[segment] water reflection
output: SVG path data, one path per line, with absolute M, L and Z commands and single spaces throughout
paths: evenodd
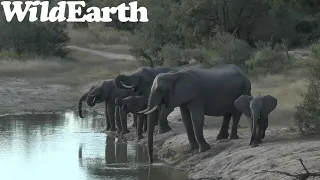
M 34 114 L 30 115 L 26 115 L 6 116 L 0 117 L 0 163 L 1 179 L 15 180 L 28 179 L 53 179 L 65 180 L 75 179 L 80 180 L 84 179 L 93 180 L 107 179 L 150 180 L 164 179 L 171 180 L 182 180 L 187 179 L 185 174 L 179 173 L 166 166 L 161 163 L 156 163 L 150 167 L 148 163 L 147 147 L 135 144 L 115 143 L 113 138 L 109 137 L 102 133 L 95 133 L 97 129 L 101 129 L 102 125 L 101 121 L 89 116 L 84 119 L 79 119 L 75 113 L 67 113 L 62 115 L 55 114 L 39 115 Z M 82 159 L 78 159 L 78 149 L 80 144 L 83 144 Z

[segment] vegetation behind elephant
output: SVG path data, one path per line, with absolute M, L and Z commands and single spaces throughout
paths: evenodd
M 115 115 L 116 117 L 115 110 L 116 112 L 115 105 L 115 99 L 118 98 L 123 98 L 128 96 L 135 95 L 135 93 L 130 90 L 126 89 L 118 88 L 114 85 L 113 79 L 109 79 L 104 81 L 90 89 L 90 91 L 81 97 L 79 103 L 80 105 L 80 101 L 84 101 L 84 96 L 88 105 L 88 106 L 92 107 L 99 103 L 105 102 L 105 112 L 106 116 L 107 130 L 114 131 L 116 131 L 117 129 L 115 126 Z M 120 126 L 118 126 L 118 130 L 123 132 L 121 133 L 125 133 L 129 132 L 125 123 L 124 127 Z M 79 104 L 79 112 L 81 111 L 81 107 Z M 121 123 L 116 122 L 120 125 Z
M 265 136 L 265 132 L 268 126 L 268 117 L 271 112 L 276 108 L 277 104 L 277 99 L 270 95 L 263 96 L 259 95 L 254 97 L 246 95 L 243 95 L 236 99 L 234 103 L 236 108 L 252 120 L 251 125 L 251 137 L 250 144 L 253 148 L 254 147 L 258 146 L 260 142 L 261 143 Z
M 146 108 L 147 106 L 148 100 L 143 96 L 129 96 L 122 99 L 121 98 L 117 98 L 115 101 L 116 105 L 121 107 L 121 112 L 125 114 L 126 113 L 130 113 L 128 112 L 135 114 L 140 111 Z M 144 114 L 138 114 L 137 119 L 137 132 L 138 140 L 143 138 L 142 133 L 147 131 L 147 124 L 146 115 Z
M 203 134 L 204 115 L 211 116 L 223 116 L 223 121 L 217 139 L 224 139 L 229 137 L 228 128 L 231 117 L 233 117 L 233 121 L 230 139 L 238 139 L 237 131 L 237 127 L 242 113 L 235 108 L 234 101 L 242 95 L 251 95 L 251 82 L 241 69 L 235 65 L 227 64 L 225 65 L 220 65 L 210 69 L 200 69 L 184 70 L 177 72 L 170 72 L 157 75 L 152 86 L 148 102 L 148 112 L 144 112 L 148 115 L 148 145 L 150 162 L 151 164 L 153 160 L 152 156 L 153 150 L 154 113 L 158 106 L 165 104 L 164 105 L 172 109 L 179 106 L 190 145 L 190 151 L 199 148 L 199 153 L 207 150 L 211 147 L 205 140 Z

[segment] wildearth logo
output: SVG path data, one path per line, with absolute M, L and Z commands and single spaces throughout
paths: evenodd
M 144 7 L 137 7 L 137 1 L 130 2 L 128 7 L 123 3 L 116 7 L 105 7 L 101 9 L 97 7 L 88 7 L 82 18 L 77 18 L 77 15 L 83 14 L 82 9 L 80 6 L 85 7 L 86 5 L 85 1 L 61 1 L 57 3 L 57 6 L 53 7 L 49 10 L 49 1 L 24 1 L 26 2 L 18 1 L 2 1 L 1 4 L 3 7 L 6 19 L 9 23 L 13 18 L 16 14 L 18 22 L 22 22 L 25 18 L 29 11 L 29 21 L 34 22 L 40 19 L 40 22 L 45 22 L 47 21 L 54 22 L 58 21 L 59 22 L 65 21 L 70 22 L 111 22 L 112 20 L 109 15 L 113 14 L 118 13 L 118 17 L 119 21 L 124 22 L 148 22 L 147 13 L 147 9 Z M 130 12 L 130 17 L 126 17 L 126 12 L 128 9 Z M 38 15 L 38 7 L 40 7 L 40 17 L 36 16 Z M 138 12 L 140 12 L 140 18 L 138 21 Z M 68 16 L 66 18 L 66 12 L 68 12 Z M 24 10 L 22 7 L 24 3 Z M 13 6 L 13 9 L 10 7 Z M 68 11 L 65 9 L 68 8 Z

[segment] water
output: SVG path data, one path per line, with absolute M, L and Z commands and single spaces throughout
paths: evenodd
M 114 139 L 108 137 L 103 133 L 95 133 L 96 130 L 101 128 L 101 122 L 91 117 L 82 120 L 72 113 L 67 113 L 63 115 L 52 114 L 46 115 L 24 115 L 6 116 L 0 117 L 0 179 L 7 180 L 66 180 L 113 180 L 117 179 L 126 180 L 186 180 L 188 176 L 184 173 L 178 172 L 157 160 L 151 167 L 148 162 L 147 148 L 145 146 L 133 144 L 114 143 Z M 83 145 L 82 154 L 82 158 L 78 159 L 78 151 L 80 143 Z

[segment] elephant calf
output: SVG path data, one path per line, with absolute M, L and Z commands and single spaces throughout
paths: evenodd
M 121 116 L 122 114 L 124 115 L 130 113 L 135 114 L 143 109 L 147 107 L 147 98 L 146 100 L 144 96 L 130 96 L 123 98 L 124 99 L 118 98 L 114 101 L 116 105 L 121 107 Z M 143 114 L 138 114 L 137 117 L 137 124 L 136 129 L 137 127 L 137 133 L 138 139 L 142 139 L 143 138 L 142 133 L 147 131 L 147 116 Z
M 250 144 L 253 148 L 254 147 L 258 146 L 263 141 L 260 139 L 264 139 L 265 135 L 265 132 L 268 126 L 268 117 L 271 112 L 276 108 L 277 104 L 277 99 L 270 95 L 263 96 L 259 95 L 254 97 L 246 95 L 241 95 L 240 97 L 236 99 L 234 104 L 237 109 L 248 117 L 252 119 L 251 128 L 251 137 Z

